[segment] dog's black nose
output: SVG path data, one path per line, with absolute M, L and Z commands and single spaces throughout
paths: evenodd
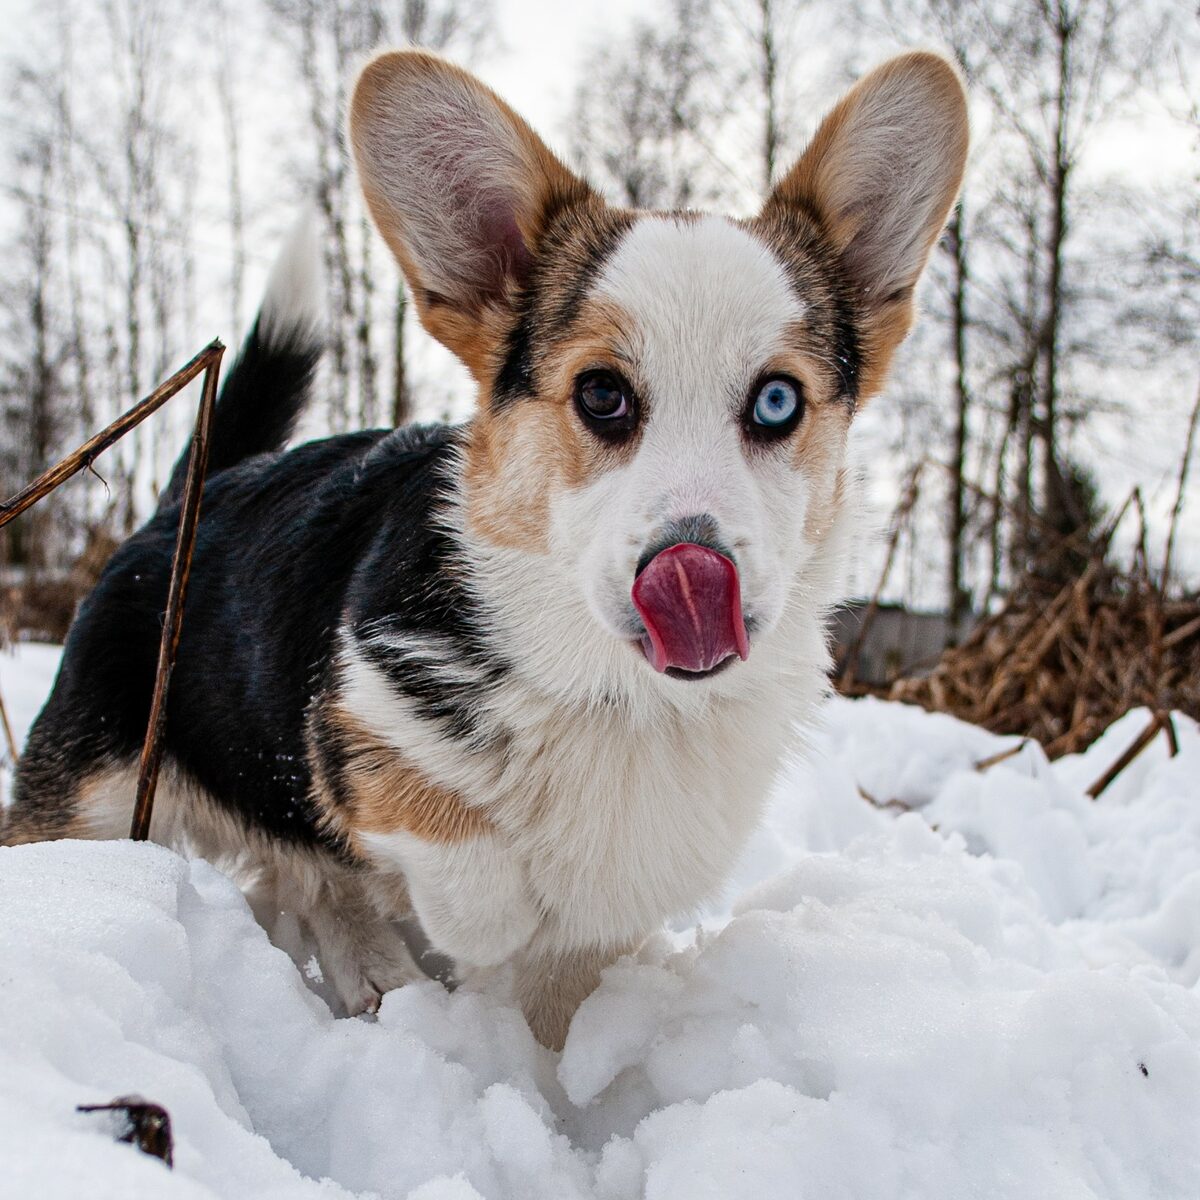
M 671 546 L 686 543 L 704 546 L 717 552 L 736 564 L 735 556 L 721 538 L 717 519 L 706 512 L 672 520 L 656 530 L 638 561 L 635 576 L 640 575 L 654 557 Z

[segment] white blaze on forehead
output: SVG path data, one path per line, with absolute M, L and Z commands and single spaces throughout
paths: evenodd
M 781 264 L 762 242 L 722 217 L 708 216 L 688 220 L 655 216 L 641 218 L 623 239 L 602 272 L 594 293 L 617 303 L 633 319 L 640 368 L 653 388 L 656 400 L 702 387 L 706 393 L 749 385 L 771 357 L 781 350 L 785 328 L 802 317 L 804 310 Z

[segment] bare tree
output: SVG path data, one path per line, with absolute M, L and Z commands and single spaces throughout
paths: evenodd
M 404 0 L 393 5 L 374 0 L 267 0 L 272 11 L 295 42 L 316 160 L 309 182 L 324 223 L 325 273 L 330 292 L 330 360 L 331 424 L 339 430 L 360 423 L 373 423 L 382 415 L 380 397 L 381 360 L 373 229 L 349 173 L 348 159 L 341 138 L 348 77 L 359 58 L 374 45 L 406 42 L 452 53 L 469 54 L 492 27 L 492 4 L 457 0 Z M 412 392 L 407 379 L 404 338 L 408 306 L 402 285 L 397 276 L 387 335 L 393 358 L 392 397 L 387 409 L 394 423 L 402 424 L 413 416 Z
M 571 140 L 573 156 L 587 176 L 619 202 L 634 208 L 682 209 L 724 200 L 731 190 L 725 175 L 735 174 L 712 147 L 724 112 L 719 71 L 708 51 L 719 27 L 706 0 L 677 0 L 654 19 L 639 18 L 624 38 L 606 37 L 586 52 L 591 68 L 578 90 L 572 116 Z
M 5 492 L 46 465 L 58 440 L 63 407 L 59 384 L 62 350 L 54 320 L 54 280 L 56 253 L 53 216 L 50 206 L 57 175 L 51 135 L 34 130 L 26 134 L 13 163 L 14 174 L 27 185 L 27 202 L 13 262 L 15 283 L 5 298 L 9 319 L 6 360 L 0 384 L 6 403 L 6 424 L 19 435 L 6 445 Z M 62 509 L 42 505 L 13 526 L 6 543 L 6 559 L 37 569 L 52 561 L 52 526 Z
M 239 83 L 243 62 L 238 41 L 231 36 L 231 22 L 226 0 L 219 0 L 214 20 L 216 53 L 214 76 L 227 158 L 228 217 L 231 246 L 229 296 L 231 318 L 229 329 L 232 337 L 241 327 L 246 263 L 245 204 L 242 177 L 241 124 L 242 118 Z
M 1080 306 L 1087 264 L 1072 256 L 1068 245 L 1075 227 L 1078 167 L 1095 131 L 1127 97 L 1146 83 L 1165 27 L 1149 10 L 1133 10 L 1115 0 L 1023 0 L 1000 9 L 979 3 L 979 27 L 994 51 L 989 70 L 982 78 L 994 113 L 1021 149 L 1029 176 L 1038 189 L 1041 219 L 1036 309 L 1038 313 L 1034 432 L 1041 462 L 1039 487 L 1042 518 L 1048 526 L 1068 533 L 1086 518 L 1072 489 L 1061 445 L 1064 392 L 1064 357 L 1068 326 Z

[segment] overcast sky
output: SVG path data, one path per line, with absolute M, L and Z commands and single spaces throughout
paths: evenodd
M 583 53 L 609 30 L 622 36 L 633 18 L 647 11 L 646 0 L 604 0 L 575 4 L 546 0 L 496 0 L 497 28 L 494 43 L 482 47 L 473 68 L 535 126 L 560 153 L 566 150 L 565 136 L 579 73 L 588 69 Z M 1193 377 L 1158 382 L 1156 394 L 1131 398 L 1128 413 L 1092 422 L 1088 451 L 1098 466 L 1106 499 L 1119 501 L 1135 481 L 1145 484 L 1153 506 L 1161 515 L 1169 507 L 1181 446 L 1181 415 L 1196 391 Z M 1171 120 L 1156 102 L 1146 101 L 1095 140 L 1085 164 L 1084 177 L 1135 175 L 1164 181 L 1195 177 L 1196 166 L 1194 139 L 1180 122 Z M 294 201 L 280 202 L 279 188 L 257 186 L 249 181 L 249 194 L 273 200 L 250 252 L 246 303 L 253 304 L 281 233 L 294 219 Z M 17 48 L 34 26 L 32 14 L 45 14 L 44 0 L 0 0 L 0 52 Z M 304 160 L 302 134 L 297 130 L 296 146 L 275 144 L 248 155 L 247 174 L 277 172 L 282 157 Z M 304 99 L 279 95 L 266 80 L 256 80 L 270 110 L 302 109 Z M 1200 571 L 1200 537 L 1189 536 L 1184 553 L 1194 571 Z M 4 204 L 0 221 L 20 220 L 20 204 Z M 810 33 L 817 47 L 824 33 L 818 20 Z M 885 484 L 880 502 L 887 509 L 893 497 Z M 1200 506 L 1200 470 L 1191 502 Z M 447 380 L 459 378 L 452 369 L 437 366 Z M 1200 529 L 1200 513 L 1191 512 L 1190 526 Z M 869 411 L 861 423 L 868 428 L 877 417 Z M 808 126 L 820 113 L 799 114 Z M 876 57 L 882 57 L 892 48 L 881 44 Z M 197 244 L 203 253 L 207 247 L 202 232 Z M 208 246 L 216 242 L 218 234 L 208 233 Z M 219 130 L 210 122 L 210 134 L 219 138 Z M 823 98 L 813 109 L 827 107 Z

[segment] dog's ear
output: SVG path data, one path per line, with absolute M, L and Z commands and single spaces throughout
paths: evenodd
M 765 222 L 797 208 L 818 219 L 848 277 L 849 291 L 862 325 L 864 359 L 861 386 L 865 396 L 880 388 L 890 355 L 912 325 L 914 288 L 958 194 L 965 166 L 969 135 L 965 92 L 957 72 L 942 56 L 916 51 L 892 59 L 862 78 L 826 117 L 799 161 L 774 189 L 761 214 Z
M 350 105 L 348 134 L 371 216 L 404 270 L 425 327 L 463 360 L 478 378 L 486 369 L 508 306 L 529 270 L 537 241 L 547 219 L 557 210 L 589 195 L 588 187 L 559 162 L 523 119 L 473 76 L 438 57 L 419 51 L 392 51 L 377 56 L 360 72 Z

